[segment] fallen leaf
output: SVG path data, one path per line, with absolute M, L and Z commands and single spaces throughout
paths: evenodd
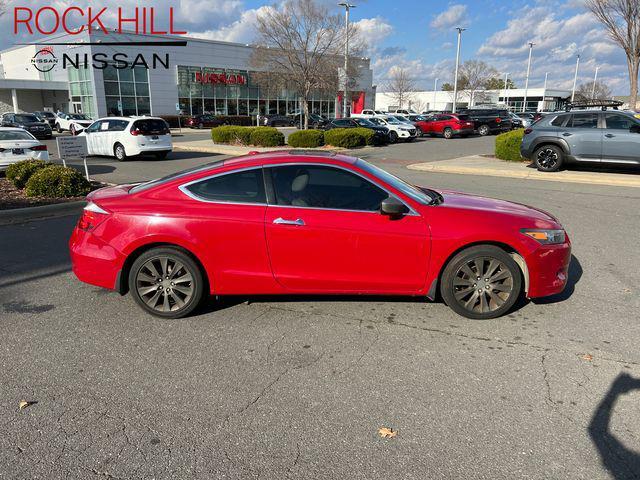
M 386 427 L 381 427 L 378 431 L 379 435 L 383 438 L 392 438 L 396 436 L 398 432 L 393 430 L 393 429 Z
M 582 357 L 584 360 L 591 361 L 593 360 L 593 356 L 590 354 L 584 354 Z
M 19 403 L 19 410 L 22 410 L 30 405 L 30 402 L 29 402 L 25 400 L 21 400 Z

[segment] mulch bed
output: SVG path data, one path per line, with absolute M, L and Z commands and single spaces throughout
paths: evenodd
M 27 197 L 23 190 L 18 189 L 9 181 L 5 178 L 0 178 L 0 210 L 6 210 L 20 208 L 40 206 L 54 204 L 71 202 L 84 200 L 85 197 L 58 198 L 44 197 Z M 106 186 L 104 184 L 97 182 L 92 182 L 92 190 Z

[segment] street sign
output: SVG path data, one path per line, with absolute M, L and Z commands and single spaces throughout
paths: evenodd
M 83 159 L 87 181 L 90 180 L 86 158 L 88 154 L 87 139 L 85 136 L 64 136 L 57 138 L 58 153 L 63 162 L 63 165 L 66 166 L 66 159 Z

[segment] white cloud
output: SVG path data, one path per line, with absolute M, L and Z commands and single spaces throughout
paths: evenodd
M 437 15 L 430 23 L 431 27 L 440 30 L 466 25 L 468 20 L 467 15 L 467 5 L 456 4 L 451 6 L 446 10 Z
M 393 28 L 387 20 L 379 16 L 372 18 L 367 18 L 354 22 L 357 27 L 359 33 L 368 46 L 373 48 L 393 32 Z
M 244 11 L 241 15 L 239 19 L 229 24 L 224 25 L 217 29 L 200 32 L 195 32 L 190 35 L 195 37 L 208 39 L 242 43 L 248 43 L 253 41 L 256 34 L 256 20 L 258 16 L 272 9 L 270 6 L 264 6 L 257 9 L 252 9 Z

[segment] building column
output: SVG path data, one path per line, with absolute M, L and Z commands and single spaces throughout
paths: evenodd
M 11 90 L 13 107 L 14 114 L 19 112 L 18 100 L 17 96 L 17 92 L 15 88 Z

